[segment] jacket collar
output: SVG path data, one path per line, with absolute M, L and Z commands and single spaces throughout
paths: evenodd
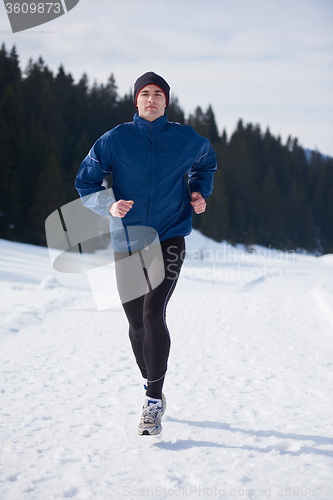
M 134 116 L 133 121 L 134 125 L 135 125 L 142 129 L 151 130 L 160 130 L 166 127 L 167 121 L 167 117 L 168 116 L 164 115 L 151 122 L 141 117 L 140 117 L 138 113 L 137 112 Z

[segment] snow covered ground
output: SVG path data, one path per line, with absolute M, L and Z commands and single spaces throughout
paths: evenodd
M 162 434 L 156 437 L 140 437 L 136 434 L 145 391 L 127 337 L 127 323 L 120 304 L 115 299 L 109 310 L 98 311 L 86 276 L 61 274 L 53 271 L 47 249 L 0 240 L 1 316 L 0 445 L 0 500 L 50 500 L 57 499 L 96 500 L 148 498 L 254 498 L 333 498 L 333 255 L 317 257 L 284 253 L 257 247 L 251 255 L 241 248 L 212 242 L 194 231 L 187 239 L 188 254 L 178 286 L 168 307 L 168 323 L 172 339 L 172 347 L 165 387 L 167 405 Z

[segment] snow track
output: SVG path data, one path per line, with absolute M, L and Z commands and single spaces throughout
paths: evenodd
M 333 266 L 331 257 L 294 256 L 293 260 L 275 261 L 274 252 L 258 248 L 251 258 L 245 252 L 234 255 L 231 247 L 210 242 L 194 231 L 188 241 L 189 253 L 197 248 L 223 249 L 228 259 L 222 262 L 187 261 L 168 310 L 168 326 L 173 340 L 165 388 L 168 404 L 161 436 L 139 438 L 137 431 L 144 391 L 128 340 L 126 319 L 120 307 L 113 307 L 111 311 L 96 312 L 90 290 L 81 281 L 71 283 L 48 267 L 46 250 L 1 241 L 0 271 L 4 280 L 1 286 L 1 324 L 0 440 L 1 447 L 0 500 L 47 500 L 73 498 L 80 500 L 104 500 L 126 498 L 266 498 L 328 498 L 333 496 L 332 466 L 333 461 L 332 396 L 333 379 L 332 290 L 330 279 Z

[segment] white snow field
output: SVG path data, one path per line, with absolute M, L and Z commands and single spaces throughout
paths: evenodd
M 0 240 L 1 318 L 0 500 L 51 500 L 56 499 L 95 500 L 150 498 L 253 498 L 325 499 L 333 496 L 333 254 L 320 257 L 275 251 L 255 246 L 254 253 L 246 253 L 244 247 L 212 242 L 195 231 L 187 239 L 188 253 L 177 288 L 169 304 L 167 316 L 172 345 L 164 391 L 168 401 L 162 434 L 156 437 L 136 435 L 144 396 L 143 381 L 135 364 L 128 337 L 126 319 L 120 304 L 115 299 L 108 310 L 98 311 L 86 276 L 53 272 L 47 249 Z

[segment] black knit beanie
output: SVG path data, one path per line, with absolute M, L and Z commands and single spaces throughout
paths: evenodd
M 169 103 L 169 98 L 170 88 L 168 84 L 162 77 L 158 75 L 153 72 L 147 72 L 141 76 L 137 79 L 134 85 L 134 103 L 137 108 L 137 97 L 139 93 L 146 85 L 153 84 L 160 88 L 163 92 L 165 96 L 166 100 L 166 108 Z

